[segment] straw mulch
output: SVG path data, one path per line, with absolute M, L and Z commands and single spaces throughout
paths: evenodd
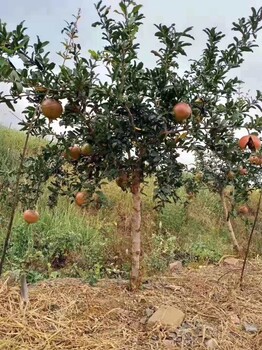
M 211 338 L 215 338 L 218 344 L 217 349 L 227 350 L 240 349 L 257 350 L 262 349 L 262 334 L 260 330 L 262 323 L 262 264 L 258 261 L 249 265 L 243 292 L 238 287 L 239 269 L 230 267 L 207 267 L 197 270 L 186 270 L 174 277 L 170 276 L 149 280 L 141 291 L 137 293 L 132 293 L 128 291 L 124 283 L 119 283 L 115 281 L 102 281 L 94 288 L 75 279 L 63 279 L 43 282 L 30 288 L 30 302 L 26 306 L 21 302 L 19 286 L 12 286 L 6 281 L 0 282 L 0 349 L 38 350 L 95 349 L 141 350 L 152 349 L 207 349 L 206 341 Z M 185 312 L 186 319 L 182 327 L 175 332 L 164 330 L 159 327 L 152 329 L 147 328 L 146 320 L 155 309 L 164 305 L 176 306 Z M 251 333 L 243 328 L 244 322 L 255 325 L 258 329 L 256 333 Z

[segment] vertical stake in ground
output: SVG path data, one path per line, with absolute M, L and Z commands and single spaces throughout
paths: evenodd
M 32 121 L 27 132 L 25 141 L 21 157 L 17 174 L 15 186 L 14 191 L 14 198 L 11 211 L 11 214 L 3 247 L 3 249 L 2 256 L 0 262 L 0 276 L 2 275 L 4 262 L 5 262 L 6 255 L 10 240 L 15 215 L 19 200 L 19 185 L 23 167 L 25 157 L 28 146 L 29 139 L 30 135 L 30 132 L 32 128 L 34 119 L 38 112 L 38 108 L 37 106 L 35 114 L 32 118 Z
M 240 282 L 240 287 L 242 290 L 243 284 L 243 279 L 246 266 L 247 260 L 249 253 L 250 247 L 255 229 L 258 219 L 260 209 L 262 198 L 262 187 L 260 191 L 259 199 L 256 212 L 255 217 L 252 228 L 250 234 L 247 247 L 245 256 L 242 269 L 241 271 Z

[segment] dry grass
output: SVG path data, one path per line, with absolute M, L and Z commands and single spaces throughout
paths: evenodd
M 109 349 L 128 350 L 167 349 L 167 339 L 172 340 L 173 345 L 169 349 L 206 349 L 205 340 L 214 337 L 217 341 L 221 350 L 245 349 L 258 350 L 262 348 L 262 333 L 252 334 L 246 332 L 243 328 L 243 322 L 255 324 L 259 329 L 262 324 L 262 296 L 261 292 L 262 272 L 262 263 L 257 261 L 249 265 L 243 292 L 238 287 L 239 270 L 229 269 L 225 267 L 207 267 L 197 270 L 186 270 L 181 274 L 174 277 L 168 276 L 148 281 L 142 290 L 136 294 L 132 294 L 125 288 L 125 284 L 112 281 L 102 281 L 95 287 L 91 287 L 75 279 L 66 279 L 43 282 L 30 288 L 30 302 L 25 308 L 21 301 L 18 287 L 9 285 L 8 281 L 2 281 L 0 287 L 0 349 L 38 350 L 95 349 L 111 350 Z M 186 313 L 186 319 L 183 325 L 175 334 L 159 329 L 149 330 L 141 321 L 149 311 L 163 305 L 170 305 L 178 307 Z M 236 317 L 239 316 L 240 324 L 235 323 Z

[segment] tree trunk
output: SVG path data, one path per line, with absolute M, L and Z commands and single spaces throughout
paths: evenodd
M 229 230 L 230 236 L 231 239 L 233 243 L 233 247 L 237 252 L 240 256 L 242 251 L 236 238 L 235 234 L 230 217 L 226 202 L 226 198 L 225 197 L 223 189 L 220 195 L 223 207 L 227 224 Z
M 131 263 L 131 276 L 130 283 L 131 291 L 139 288 L 141 280 L 140 277 L 140 266 L 141 244 L 141 182 L 139 173 L 135 173 L 133 178 L 133 182 L 131 188 L 132 195 L 133 199 L 133 210 L 131 226 L 131 250 L 132 254 Z
M 24 303 L 27 304 L 29 301 L 29 293 L 26 277 L 26 273 L 24 272 L 22 272 L 20 282 L 21 280 L 21 287 L 20 294 L 21 292 L 21 297 Z

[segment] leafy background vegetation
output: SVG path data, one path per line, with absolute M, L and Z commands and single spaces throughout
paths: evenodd
M 54 278 L 62 276 L 72 276 L 82 278 L 93 284 L 100 278 L 107 276 L 112 278 L 121 277 L 127 278 L 130 268 L 130 215 L 132 208 L 131 195 L 122 192 L 115 183 L 110 183 L 102 188 L 104 195 L 100 198 L 99 206 L 92 202 L 87 209 L 80 209 L 68 199 L 63 197 L 59 199 L 58 206 L 50 210 L 47 205 L 48 197 L 47 185 L 44 195 L 39 199 L 38 208 L 42 219 L 36 224 L 31 226 L 26 224 L 23 219 L 21 210 L 17 212 L 11 245 L 9 250 L 5 271 L 18 271 L 22 268 L 28 272 L 28 279 L 31 283 L 46 278 Z M 169 263 L 177 259 L 182 261 L 193 268 L 204 263 L 216 263 L 223 255 L 232 254 L 232 246 L 230 241 L 219 196 L 206 189 L 201 190 L 196 197 L 192 199 L 188 205 L 184 206 L 186 194 L 182 187 L 179 192 L 181 199 L 178 203 L 167 204 L 162 213 L 157 213 L 153 210 L 154 204 L 152 200 L 153 190 L 153 180 L 149 178 L 144 197 L 142 230 L 143 234 L 143 270 L 146 275 L 161 273 L 167 269 Z M 8 194 L 8 181 L 12 179 L 13 171 L 17 165 L 25 137 L 22 132 L 16 132 L 8 129 L 0 128 L 1 149 L 0 163 L 0 243 L 2 248 L 9 213 L 7 204 Z M 234 220 L 235 231 L 241 243 L 245 246 L 253 216 L 251 215 L 246 219 L 239 217 Z M 262 240 L 259 234 L 262 229 L 261 220 L 256 229 L 256 236 L 253 243 L 252 252 L 253 256 L 262 252 Z M 36 154 L 44 142 L 31 138 L 29 150 L 29 154 Z M 254 211 L 257 203 L 258 193 L 254 192 L 249 201 L 250 208 Z

